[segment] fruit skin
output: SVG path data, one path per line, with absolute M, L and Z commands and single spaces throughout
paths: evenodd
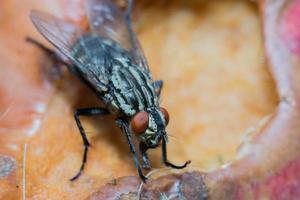
M 281 36 L 283 40 L 286 44 L 287 46 L 295 55 L 300 56 L 300 19 L 299 21 L 300 15 L 300 0 L 295 0 L 293 1 L 286 4 L 288 4 L 284 10 L 281 17 L 279 24 L 279 31 Z

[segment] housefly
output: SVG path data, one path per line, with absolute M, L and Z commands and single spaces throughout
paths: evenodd
M 31 41 L 39 46 L 59 62 L 67 66 L 70 71 L 91 89 L 104 102 L 105 108 L 86 108 L 75 110 L 74 117 L 82 138 L 84 146 L 83 160 L 80 168 L 76 175 L 69 180 L 73 181 L 81 175 L 87 159 L 88 146 L 90 145 L 80 121 L 80 116 L 88 116 L 114 114 L 117 126 L 118 125 L 127 138 L 136 168 L 141 179 L 145 182 L 147 178 L 143 175 L 142 168 L 151 168 L 147 154 L 147 150 L 162 145 L 162 158 L 165 165 L 177 169 L 181 169 L 187 166 L 190 162 L 189 160 L 182 165 L 175 165 L 169 162 L 167 158 L 167 147 L 168 137 L 165 129 L 169 121 L 169 114 L 165 108 L 160 107 L 159 99 L 163 83 L 161 80 L 153 81 L 147 62 L 132 27 L 131 20 L 131 16 L 133 0 L 128 0 L 127 5 L 125 9 L 112 0 L 87 0 L 86 5 L 86 12 L 89 23 L 89 32 L 82 29 L 71 22 L 67 22 L 45 13 L 38 11 L 32 11 L 30 16 L 34 25 L 41 34 L 51 43 L 56 47 L 63 56 L 67 58 L 68 62 L 66 62 L 57 54 L 53 51 L 32 40 Z M 142 165 L 140 164 L 139 157 L 133 142 L 133 135 L 137 136 L 139 143 L 139 152 L 141 157 Z

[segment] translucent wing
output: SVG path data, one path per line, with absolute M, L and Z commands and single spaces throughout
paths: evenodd
M 82 48 L 81 57 L 74 56 L 74 45 L 83 34 L 85 32 L 73 24 L 59 19 L 59 18 L 53 16 L 39 11 L 32 11 L 30 16 L 33 23 L 40 33 L 55 46 L 58 50 L 75 64 L 76 69 L 79 70 L 84 79 L 86 79 L 94 88 L 100 92 L 106 91 L 107 89 L 106 85 L 107 81 L 107 76 L 105 76 L 105 66 L 100 66 L 95 63 L 94 64 L 92 59 L 88 59 L 90 54 L 87 48 Z
M 81 35 L 82 35 L 83 31 L 76 27 L 74 24 L 63 21 L 51 15 L 38 11 L 32 11 L 30 17 L 33 23 L 40 33 L 56 47 L 60 51 L 66 56 L 72 60 L 70 56 L 70 52 L 72 51 L 72 46 Z
M 132 4 L 132 0 L 127 0 L 128 4 L 127 10 L 122 9 L 114 0 L 87 0 L 86 7 L 87 14 L 89 21 L 91 30 L 96 33 L 106 38 L 113 40 L 121 45 L 125 49 L 130 53 L 135 62 L 147 71 L 149 71 L 147 62 L 145 58 L 141 47 L 132 28 L 130 17 Z

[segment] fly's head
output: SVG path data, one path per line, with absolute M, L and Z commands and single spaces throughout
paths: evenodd
M 168 140 L 167 139 L 167 135 L 165 129 L 169 121 L 169 115 L 166 109 L 162 108 L 150 108 L 145 111 L 141 111 L 136 114 L 132 119 L 131 122 L 131 128 L 134 133 L 140 137 L 142 143 L 148 148 L 153 148 L 157 147 L 160 143 L 162 139 Z

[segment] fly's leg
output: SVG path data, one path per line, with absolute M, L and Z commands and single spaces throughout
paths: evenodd
M 160 96 L 161 91 L 163 86 L 163 81 L 162 80 L 158 80 L 153 82 L 153 86 L 157 95 Z
M 54 51 L 47 47 L 43 45 L 43 44 L 36 40 L 30 37 L 26 37 L 25 41 L 26 39 L 26 43 L 27 42 L 31 43 L 36 46 L 42 50 L 46 53 L 50 55 L 54 55 L 55 53 Z
M 146 145 L 141 142 L 139 145 L 140 151 L 142 157 L 143 165 L 142 167 L 145 169 L 151 169 L 151 167 L 148 157 L 147 152 L 146 152 L 148 148 L 147 149 Z
M 127 4 L 126 17 L 128 19 L 130 19 L 131 15 L 134 2 L 134 0 L 127 0 Z
M 39 48 L 51 58 L 55 65 L 55 66 L 62 65 L 66 66 L 71 74 L 75 75 L 81 81 L 85 84 L 91 89 L 94 90 L 94 88 L 82 77 L 80 72 L 78 71 L 76 66 L 71 64 L 72 63 L 65 62 L 61 57 L 61 56 L 54 51 L 50 49 L 34 39 L 27 36 L 26 41 L 31 43 L 38 47 Z
M 175 165 L 169 162 L 167 158 L 167 151 L 166 140 L 163 136 L 162 143 L 162 155 L 163 161 L 165 165 L 176 169 L 180 169 L 184 168 L 189 164 L 192 162 L 190 160 L 186 161 L 183 165 L 177 166 L 179 165 Z
M 138 173 L 143 182 L 145 183 L 147 179 L 148 178 L 144 176 L 140 165 L 136 151 L 134 145 L 128 124 L 123 120 L 119 118 L 119 119 L 116 120 L 116 122 L 124 133 L 125 133 L 130 147 L 130 150 L 132 154 L 134 161 L 136 167 L 138 171 Z
M 82 162 L 80 169 L 74 177 L 69 180 L 72 181 L 73 181 L 77 179 L 81 174 L 83 170 L 87 159 L 87 155 L 88 149 L 90 144 L 88 140 L 85 132 L 80 121 L 79 115 L 80 116 L 87 116 L 104 115 L 109 114 L 109 111 L 107 109 L 101 108 L 82 108 L 84 109 L 79 109 L 75 111 L 74 116 L 76 123 L 81 135 L 83 142 L 84 146 L 84 150 Z
M 74 68 L 72 64 L 69 63 L 64 61 L 56 52 L 49 48 L 43 45 L 43 44 L 36 40 L 30 37 L 26 37 L 26 41 L 30 43 L 31 43 L 39 48 L 46 54 L 51 58 L 54 63 L 54 66 L 62 65 L 66 66 L 71 73 L 77 76 L 78 76 L 78 71 L 77 73 L 76 68 Z
M 62 59 L 56 52 L 49 48 L 43 45 L 43 44 L 36 40 L 30 37 L 26 37 L 26 41 L 30 43 L 31 43 L 39 48 L 44 52 L 53 60 L 57 63 L 60 64 L 64 65 L 68 67 L 72 66 L 68 63 L 62 60 Z

